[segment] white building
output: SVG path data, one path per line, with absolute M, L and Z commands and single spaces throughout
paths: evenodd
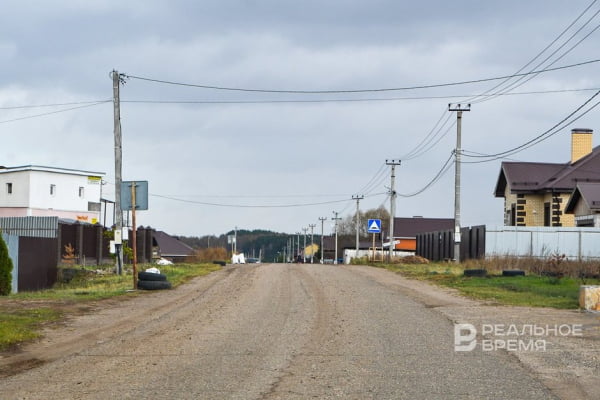
M 43 216 L 55 216 L 94 224 L 99 222 L 101 207 L 102 178 L 105 173 L 30 165 L 17 167 L 0 167 L 0 217 Z

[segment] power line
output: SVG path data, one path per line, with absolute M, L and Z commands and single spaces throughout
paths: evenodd
M 575 89 L 541 90 L 537 91 L 517 92 L 481 95 L 470 94 L 429 96 L 411 96 L 395 97 L 373 98 L 358 98 L 352 99 L 348 98 L 326 99 L 300 99 L 278 100 L 121 100 L 121 103 L 144 104 L 188 104 L 192 105 L 197 104 L 204 105 L 218 104 L 226 105 L 230 104 L 235 105 L 242 104 L 275 104 L 330 103 L 349 103 L 372 102 L 402 101 L 419 100 L 453 99 L 457 98 L 474 97 L 487 97 L 510 96 L 527 95 L 548 94 L 592 91 L 599 90 L 600 88 L 579 88 Z
M 269 205 L 259 205 L 229 204 L 223 203 L 205 202 L 192 200 L 188 200 L 180 198 L 170 196 L 166 196 L 157 194 L 150 194 L 150 196 L 176 201 L 193 204 L 222 207 L 237 208 L 291 208 L 313 206 L 331 204 L 341 203 L 350 201 L 346 198 L 346 199 L 335 200 L 322 202 L 306 203 L 287 204 Z M 374 197 L 385 193 L 381 193 L 373 194 L 365 197 Z
M 99 103 L 108 102 L 112 101 L 112 99 L 103 99 L 105 100 L 82 101 L 75 102 L 55 103 L 46 104 L 28 105 L 8 106 L 4 106 L 0 107 L 0 110 L 15 110 L 20 109 L 41 108 L 45 108 L 62 106 L 83 105 L 87 104 L 94 105 Z
M 125 78 L 145 81 L 155 83 L 215 90 L 244 92 L 267 93 L 307 94 L 324 94 L 347 93 L 359 93 L 380 92 L 399 91 L 445 87 L 464 85 L 505 79 L 511 77 L 523 76 L 572 68 L 600 62 L 599 58 L 578 63 L 523 73 L 487 78 L 446 83 L 387 88 L 361 89 L 337 90 L 285 90 L 263 89 L 232 87 L 210 85 L 196 84 L 163 80 L 159 79 L 124 74 Z
M 469 163 L 474 163 L 487 162 L 515 154 L 541 142 L 558 133 L 562 129 L 563 125 L 570 124 L 576 121 L 591 111 L 600 104 L 600 102 L 598 102 L 593 105 L 587 110 L 573 120 L 569 121 L 572 117 L 590 103 L 595 98 L 600 94 L 600 89 L 592 96 L 563 119 L 544 132 L 530 140 L 520 145 L 505 151 L 488 155 L 471 155 L 467 157 L 476 158 L 488 158 L 493 157 L 493 159 L 475 162 L 466 162 Z
M 8 123 L 18 121 L 36 118 L 65 112 L 91 107 L 101 104 L 107 103 L 112 101 L 110 100 L 104 100 L 106 101 L 101 101 L 76 107 L 69 108 L 60 110 L 38 114 L 21 117 L 0 121 L 0 124 Z
M 397 193 L 398 196 L 406 198 L 416 196 L 422 193 L 428 189 L 432 186 L 444 176 L 451 168 L 454 163 L 455 162 L 451 162 L 455 153 L 453 151 L 450 156 L 436 174 L 425 186 L 418 190 L 414 192 L 406 194 Z
M 593 0 L 577 17 L 577 18 L 570 23 L 556 38 L 527 63 L 515 72 L 519 73 L 530 65 L 543 54 L 549 49 L 573 26 L 577 23 L 598 0 Z M 477 96 L 472 97 L 462 102 L 465 103 L 473 103 L 477 99 L 486 96 L 491 92 L 497 89 L 503 85 L 507 82 L 513 78 L 511 77 L 504 80 L 482 94 Z M 499 91 L 491 95 L 493 96 L 505 94 Z M 583 25 L 586 26 L 592 20 L 590 19 Z M 572 37 L 571 36 L 563 45 L 569 42 Z M 541 64 L 539 64 L 532 68 L 537 68 Z

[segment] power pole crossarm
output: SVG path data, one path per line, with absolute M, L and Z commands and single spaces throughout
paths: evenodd
M 455 191 L 454 214 L 454 259 L 456 263 L 460 263 L 460 244 L 461 240 L 460 207 L 461 209 L 460 200 L 461 178 L 461 152 L 462 154 L 461 143 L 462 111 L 470 111 L 470 104 L 466 105 L 456 104 L 449 104 L 448 108 L 450 112 L 457 112 L 457 133 L 455 153 Z

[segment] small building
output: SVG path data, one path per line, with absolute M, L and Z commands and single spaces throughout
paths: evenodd
M 417 234 L 450 229 L 454 229 L 454 218 L 435 218 L 413 217 L 411 218 L 394 218 L 394 243 L 395 241 L 394 251 L 400 251 L 415 252 L 417 247 Z
M 51 216 L 94 224 L 99 222 L 101 207 L 102 178 L 106 174 L 99 172 L 40 166 L 29 165 L 17 167 L 0 167 L 0 217 Z
M 566 163 L 508 162 L 502 163 L 495 190 L 495 196 L 504 198 L 504 226 L 537 226 L 570 227 L 575 226 L 575 219 L 573 214 L 565 213 L 565 208 L 573 192 L 578 184 L 600 182 L 600 147 L 592 148 L 592 139 L 593 131 L 589 129 L 572 129 L 571 134 L 571 160 Z
M 577 227 L 593 227 L 600 228 L 600 183 L 578 183 L 569 200 L 565 208 L 565 214 L 574 214 L 575 223 Z
M 156 248 L 156 252 L 154 252 L 158 258 L 164 258 L 176 263 L 179 262 L 185 262 L 187 258 L 193 255 L 194 249 L 176 238 L 162 231 L 154 231 L 153 236 L 153 244 Z

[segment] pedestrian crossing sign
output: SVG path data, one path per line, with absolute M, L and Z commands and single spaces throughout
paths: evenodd
M 380 233 L 381 231 L 381 219 L 369 219 L 368 221 L 367 228 L 367 232 L 370 233 Z

